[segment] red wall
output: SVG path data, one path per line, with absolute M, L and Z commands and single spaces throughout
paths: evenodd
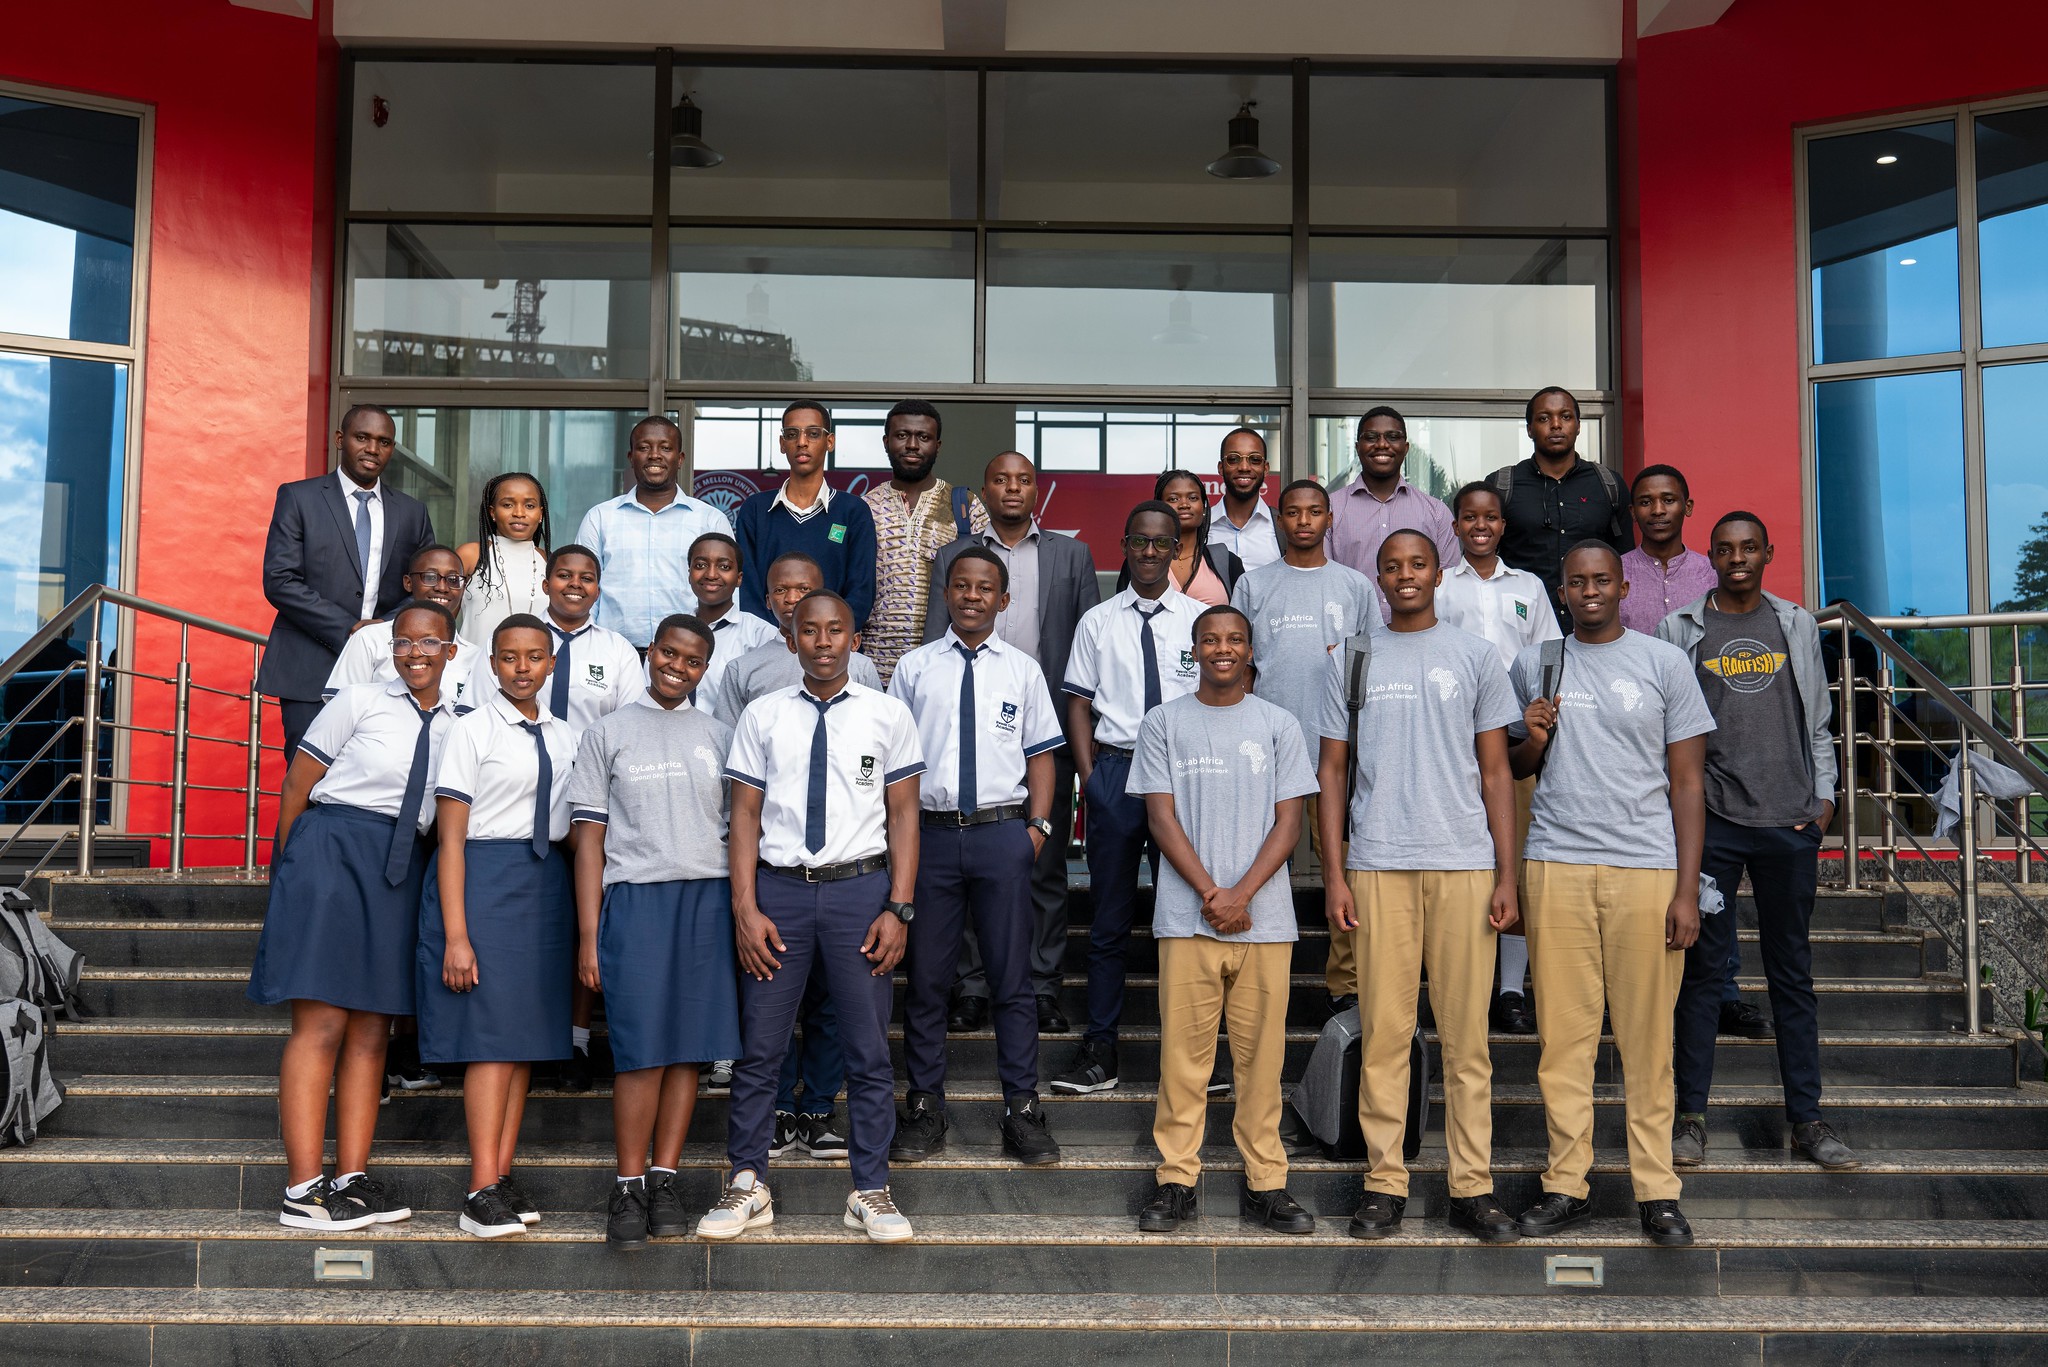
M 1739 0 L 1710 27 L 1642 39 L 1637 52 L 1640 266 L 1642 437 L 1630 463 L 1667 462 L 1686 470 L 1702 520 L 1741 506 L 1770 519 L 1778 554 L 1767 583 L 1778 594 L 1803 599 L 1796 244 L 1794 234 L 1793 133 L 1796 126 L 2048 87 L 2048 6 L 2037 0 L 1994 0 L 1936 8 L 1915 0 Z
M 262 632 L 272 616 L 260 590 L 261 550 L 275 486 L 309 470 L 308 434 L 324 424 L 326 393 L 325 299 L 317 324 L 311 301 L 331 277 L 331 226 L 318 204 L 331 204 L 332 142 L 316 117 L 323 66 L 315 22 L 233 6 L 225 0 L 97 0 L 92 6 L 12 5 L 0 51 L 0 77 L 149 104 L 156 110 L 142 448 L 140 506 L 127 513 L 140 532 L 136 593 Z M 195 681 L 235 690 L 249 686 L 250 649 L 195 648 Z M 195 730 L 236 738 L 247 731 L 246 705 L 209 697 L 194 705 Z M 239 800 L 200 794 L 192 801 L 189 830 L 240 831 Z M 237 782 L 242 752 L 200 744 L 192 749 L 195 782 Z M 176 630 L 146 627 L 133 657 L 144 670 L 169 675 L 175 664 Z M 159 790 L 142 789 L 131 807 L 131 829 L 168 830 L 167 800 Z M 141 726 L 169 726 L 168 688 L 138 685 L 134 720 Z M 163 742 L 137 736 L 133 770 L 140 778 L 169 776 Z M 196 862 L 240 861 L 240 845 L 208 840 L 190 847 Z M 280 766 L 274 757 L 266 764 L 266 788 L 276 789 Z

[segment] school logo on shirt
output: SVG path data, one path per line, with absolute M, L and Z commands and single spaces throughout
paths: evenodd
M 828 540 L 834 544 L 843 544 L 848 529 L 846 524 L 833 524 L 830 528 L 828 534 Z
M 1191 649 L 1183 649 L 1180 653 L 1179 675 L 1183 678 L 1193 677 L 1196 669 L 1193 653 Z
M 1701 660 L 1702 667 L 1717 676 L 1733 691 L 1748 694 L 1767 690 L 1785 666 L 1788 658 L 1785 653 L 1768 650 L 1763 643 L 1752 639 L 1743 638 L 1729 641 L 1718 656 Z
M 1527 621 L 1529 609 L 1527 601 L 1520 599 L 1515 599 L 1512 604 L 1516 618 Z
M 586 663 L 585 682 L 587 687 L 600 691 L 607 691 L 608 687 L 605 678 L 605 666 L 597 663 Z
M 1621 701 L 1624 712 L 1633 712 L 1641 706 L 1644 691 L 1635 681 L 1624 679 L 1616 679 L 1610 683 L 1609 688 Z
M 1267 754 L 1264 747 L 1256 741 L 1248 739 L 1240 743 L 1238 752 L 1249 760 L 1252 773 L 1256 775 L 1263 773 L 1267 762 Z
M 1015 733 L 1018 705 L 1012 702 L 1002 702 L 999 707 L 999 713 L 994 724 L 997 730 L 1007 733 Z
M 1440 701 L 1448 702 L 1458 695 L 1459 683 L 1455 675 L 1445 668 L 1440 666 L 1428 670 L 1425 676 L 1427 680 L 1435 685 Z
M 855 779 L 856 786 L 864 788 L 872 788 L 875 784 L 875 770 L 876 762 L 875 757 L 863 754 L 860 758 L 859 772 Z

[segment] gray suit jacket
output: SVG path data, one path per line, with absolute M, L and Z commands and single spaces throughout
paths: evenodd
M 1079 619 L 1100 601 L 1100 591 L 1089 547 L 1074 538 L 1040 528 L 1038 602 L 1040 639 L 1037 657 L 1054 699 L 1058 701 Z M 952 562 L 966 546 L 986 543 L 981 537 L 972 535 L 954 540 L 936 553 L 924 637 L 927 642 L 940 638 L 951 624 L 942 593 Z

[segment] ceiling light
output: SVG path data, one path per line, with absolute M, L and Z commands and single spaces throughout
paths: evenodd
M 1895 164 L 1898 160 L 1898 156 L 1891 154 L 1887 154 L 1878 157 L 1875 162 L 1879 165 L 1888 165 Z
M 1224 179 L 1253 179 L 1269 177 L 1278 173 L 1282 168 L 1280 163 L 1262 153 L 1258 145 L 1258 120 L 1250 113 L 1256 102 L 1246 101 L 1228 124 L 1228 147 L 1224 154 L 1206 166 L 1207 174 Z
M 702 112 L 686 94 L 672 109 L 672 130 L 669 145 L 670 164 L 674 167 L 701 169 L 716 167 L 724 161 L 724 154 L 711 147 L 702 138 Z
M 1900 259 L 1899 263 L 1902 266 L 1912 266 L 1917 264 L 1917 258 L 1908 257 Z

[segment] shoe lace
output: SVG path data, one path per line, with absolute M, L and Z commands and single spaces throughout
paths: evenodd
M 615 1189 L 610 1202 L 612 1213 L 618 1213 L 636 1200 L 644 1202 L 646 1193 L 643 1183 L 615 1183 Z
M 854 1192 L 855 1200 L 865 1208 L 871 1216 L 895 1215 L 900 1213 L 895 1205 L 889 1187 Z
M 749 1205 L 755 1194 L 761 1190 L 759 1186 L 744 1188 L 732 1183 L 727 1187 L 714 1207 L 715 1211 L 738 1211 Z
M 1839 1138 L 1826 1121 L 1816 1121 L 1807 1126 L 1803 1142 L 1810 1146 L 1832 1139 L 1839 1142 Z

